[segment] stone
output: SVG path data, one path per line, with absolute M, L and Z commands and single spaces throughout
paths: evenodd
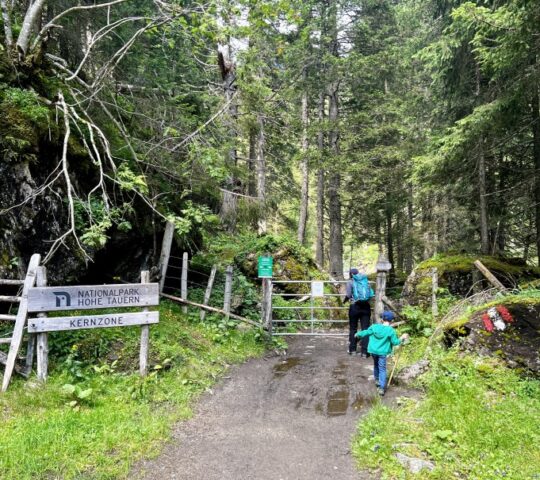
M 395 456 L 400 463 L 405 467 L 412 473 L 419 473 L 421 470 L 426 469 L 432 471 L 435 467 L 434 463 L 430 461 L 418 458 L 410 457 L 401 453 L 396 453 Z
M 421 360 L 407 367 L 400 371 L 396 378 L 399 383 L 407 385 L 413 382 L 417 377 L 426 372 L 429 367 L 429 360 Z

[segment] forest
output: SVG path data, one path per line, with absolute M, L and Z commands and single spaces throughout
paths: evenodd
M 540 396 L 540 70 L 540 2 L 531 0 L 0 0 L 0 281 L 0 336 L 6 336 L 18 301 L 13 285 L 26 275 L 31 256 L 39 253 L 50 286 L 141 282 L 141 271 L 179 297 L 180 279 L 160 270 L 168 225 L 173 227 L 170 269 L 184 269 L 182 254 L 190 256 L 190 301 L 207 304 L 217 268 L 215 309 L 207 315 L 161 298 L 159 325 L 152 325 L 148 377 L 137 377 L 138 332 L 110 329 L 63 333 L 50 338 L 50 376 L 46 386 L 17 378 L 7 394 L 0 394 L 0 419 L 5 419 L 0 449 L 13 453 L 0 461 L 0 478 L 136 478 L 137 462 L 157 455 L 177 422 L 185 421 L 231 365 L 274 352 L 278 359 L 304 344 L 275 337 L 259 322 L 265 299 L 256 268 L 257 256 L 274 256 L 274 276 L 284 282 L 321 281 L 346 282 L 351 268 L 358 267 L 375 280 L 375 261 L 389 262 L 387 300 L 399 318 L 399 331 L 412 334 L 411 344 L 393 364 L 399 386 L 383 403 L 368 399 L 365 421 L 355 417 L 351 451 L 359 475 L 367 469 L 382 479 L 413 478 L 532 479 L 540 476 L 538 407 Z M 307 291 L 288 285 L 279 290 L 277 321 Z M 427 460 L 418 475 L 394 454 L 402 445 L 407 455 Z M 347 307 L 339 300 L 330 300 L 330 320 Z M 4 361 L 11 338 L 0 338 L 0 364 Z M 423 368 L 411 383 L 404 379 L 410 366 Z M 529 440 L 519 447 L 507 439 L 518 435 Z M 337 287 L 327 286 L 324 295 L 344 295 Z M 234 264 L 234 283 L 227 288 L 227 274 Z M 507 423 L 489 417 L 493 407 Z M 86 440 L 93 453 L 86 456 L 81 446 Z M 482 277 L 481 266 L 497 278 Z M 299 336 L 305 316 L 298 312 Z M 226 313 L 220 308 L 228 294 Z
M 104 264 L 117 251 L 128 251 L 142 263 L 151 263 L 165 219 L 175 222 L 177 235 L 184 247 L 197 252 L 218 235 L 249 231 L 287 234 L 312 249 L 318 265 L 340 278 L 345 257 L 361 244 L 376 244 L 387 253 L 396 273 L 409 273 L 415 264 L 439 252 L 479 252 L 536 262 L 540 233 L 540 140 L 537 54 L 540 9 L 536 2 L 373 1 L 341 2 L 197 2 L 123 1 L 85 3 L 4 1 L 1 58 L 2 226 L 3 272 L 15 268 L 16 261 L 42 249 L 47 263 L 60 264 L 63 278 L 80 277 L 81 267 Z

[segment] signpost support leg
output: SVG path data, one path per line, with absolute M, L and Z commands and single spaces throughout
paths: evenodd
M 143 377 L 147 375 L 148 363 L 149 339 L 149 325 L 143 325 L 141 328 L 141 334 L 140 357 L 140 375 Z M 141 283 L 149 283 L 150 278 L 149 271 L 141 271 Z M 146 306 L 144 309 L 143 307 L 143 312 L 147 312 L 149 310 Z
M 48 334 L 46 332 L 37 334 L 37 379 L 41 382 L 46 382 L 48 374 Z M 47 273 L 45 267 L 39 267 L 37 270 L 37 274 L 36 283 L 37 287 L 45 287 L 47 284 Z M 37 318 L 44 318 L 48 315 L 45 313 L 38 313 Z

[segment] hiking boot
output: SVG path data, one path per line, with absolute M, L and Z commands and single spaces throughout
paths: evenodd
M 380 396 L 384 396 L 385 394 L 385 389 L 380 387 L 379 388 L 378 386 L 377 391 Z
M 361 358 L 368 358 L 368 354 L 364 353 L 361 353 Z

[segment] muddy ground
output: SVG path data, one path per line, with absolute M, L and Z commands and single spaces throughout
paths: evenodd
M 350 453 L 351 439 L 360 416 L 366 413 L 373 403 L 379 401 L 372 376 L 372 360 L 347 355 L 345 339 L 341 337 L 296 337 L 290 341 L 287 355 L 269 355 L 232 368 L 217 387 L 202 397 L 193 418 L 176 426 L 171 441 L 158 458 L 138 464 L 129 477 L 133 479 L 246 480 L 323 480 L 376 479 L 375 475 L 358 470 Z M 389 403 L 406 392 L 393 386 L 382 401 Z

